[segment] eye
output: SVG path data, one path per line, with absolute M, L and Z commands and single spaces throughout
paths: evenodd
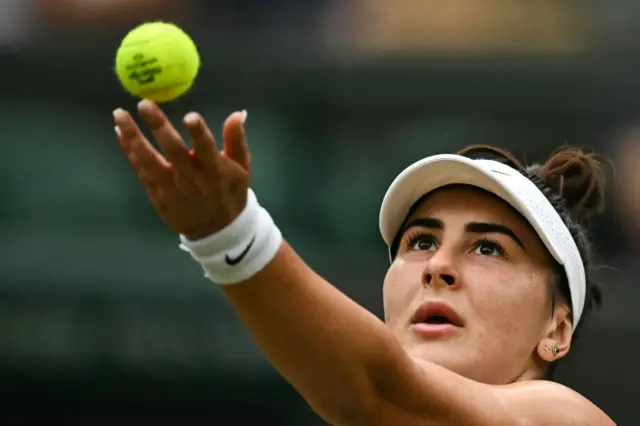
M 407 246 L 409 250 L 432 251 L 436 249 L 437 247 L 436 241 L 433 235 L 427 234 L 416 234 L 408 238 Z
M 486 239 L 482 239 L 477 242 L 474 247 L 474 253 L 486 256 L 497 256 L 499 257 L 504 256 L 505 252 L 504 248 L 497 242 Z

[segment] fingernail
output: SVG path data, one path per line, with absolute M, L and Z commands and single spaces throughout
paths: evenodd
M 247 119 L 248 113 L 246 109 L 241 111 L 242 114 L 241 123 L 244 125 Z
M 124 110 L 120 108 L 118 108 L 113 111 L 113 117 L 116 121 L 124 119 L 126 115 Z
M 147 99 L 142 99 L 138 104 L 138 109 L 141 110 L 148 112 L 152 111 L 153 106 L 152 102 Z
M 184 120 L 186 125 L 195 125 L 198 123 L 199 119 L 199 118 L 198 114 L 194 112 L 190 112 L 185 116 Z
M 114 129 L 115 132 L 119 139 L 122 135 L 122 134 L 121 130 L 119 126 L 115 126 Z

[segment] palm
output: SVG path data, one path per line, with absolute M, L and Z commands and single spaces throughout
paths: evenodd
M 173 126 L 158 106 L 148 101 L 142 101 L 139 107 L 140 117 L 149 127 L 164 156 L 146 139 L 129 113 L 122 110 L 115 110 L 114 116 L 118 138 L 128 159 L 144 186 L 150 199 L 159 215 L 174 231 L 194 240 L 202 238 L 224 228 L 240 214 L 246 202 L 250 171 L 250 156 L 247 149 L 244 128 L 245 113 L 234 113 L 226 120 L 223 130 L 223 151 L 219 151 L 212 134 L 205 122 L 198 114 L 190 113 L 185 117 L 184 124 L 190 136 L 192 149 L 189 149 Z

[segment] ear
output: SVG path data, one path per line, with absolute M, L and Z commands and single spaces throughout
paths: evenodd
M 573 328 L 568 307 L 563 304 L 559 304 L 556 308 L 543 337 L 537 345 L 537 352 L 541 359 L 547 362 L 552 362 L 564 357 L 569 352 L 572 336 Z

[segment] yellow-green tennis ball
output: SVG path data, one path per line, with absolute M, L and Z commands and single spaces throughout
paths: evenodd
M 200 58 L 196 47 L 192 39 L 181 29 L 174 24 L 162 22 L 149 22 L 141 25 L 129 32 L 123 40 L 116 54 L 116 73 L 126 91 L 137 97 L 150 99 L 159 103 L 171 101 L 183 95 L 193 84 L 200 66 Z

